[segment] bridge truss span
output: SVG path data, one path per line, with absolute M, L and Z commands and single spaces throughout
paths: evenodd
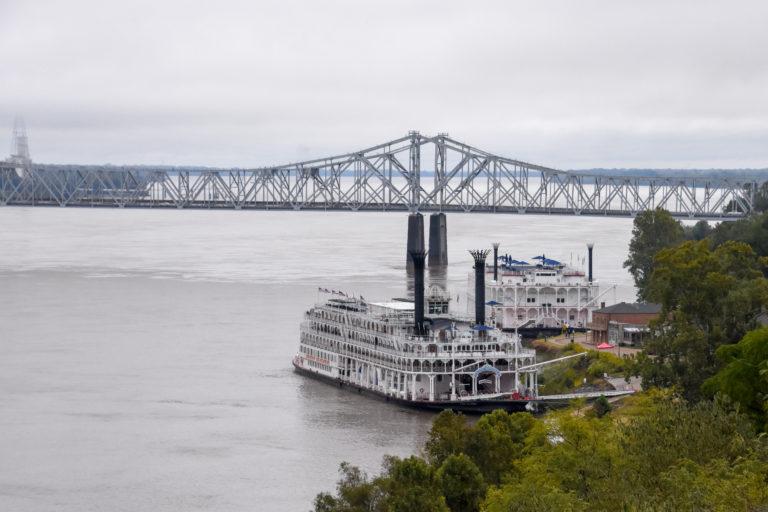
M 36 164 L 12 158 L 0 164 L 0 205 L 35 205 L 316 210 L 481 212 L 632 216 L 643 210 L 662 207 L 679 217 L 698 218 L 725 218 L 742 216 L 752 211 L 756 183 L 748 180 L 666 176 L 613 176 L 562 171 L 495 155 L 475 148 L 443 134 L 428 137 L 412 131 L 406 136 L 353 153 L 277 166 L 248 169 L 181 168 L 144 166 L 128 167 Z

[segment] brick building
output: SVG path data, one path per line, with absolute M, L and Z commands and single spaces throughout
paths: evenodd
M 641 345 L 648 332 L 648 323 L 659 316 L 661 308 L 660 304 L 646 303 L 630 303 L 622 302 L 617 304 L 593 311 L 592 320 L 587 326 L 592 331 L 591 339 L 594 344 L 605 343 L 618 344 L 622 342 L 627 345 Z

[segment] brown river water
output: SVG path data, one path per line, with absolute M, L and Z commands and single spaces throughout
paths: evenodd
M 0 510 L 7 511 L 215 511 L 309 511 L 314 494 L 334 487 L 339 462 L 347 461 L 375 474 L 385 453 L 403 456 L 418 452 L 433 416 L 370 399 L 297 375 L 290 370 L 303 313 L 316 300 L 318 286 L 364 295 L 367 299 L 385 299 L 406 294 L 405 257 L 406 213 L 133 210 L 0 207 Z M 595 274 L 603 284 L 617 284 L 616 300 L 632 300 L 634 291 L 623 263 L 631 232 L 631 219 L 590 217 L 448 214 L 448 285 L 455 295 L 462 293 L 472 264 L 467 249 L 489 247 L 492 241 L 502 242 L 501 251 L 523 259 L 540 254 L 574 264 L 584 256 L 586 241 L 595 241 Z

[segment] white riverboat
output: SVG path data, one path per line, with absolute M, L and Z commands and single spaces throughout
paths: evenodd
M 606 288 L 601 294 L 599 282 L 592 275 L 592 244 L 588 244 L 587 271 L 541 255 L 528 258 L 531 262 L 517 259 L 508 254 L 497 255 L 495 263 L 486 266 L 485 286 L 487 314 L 491 324 L 501 329 L 528 332 L 560 330 L 564 328 L 584 329 L 591 320 L 593 311 L 601 306 L 601 301 L 608 291 L 615 290 L 613 286 Z M 473 302 L 474 272 L 469 277 L 469 303 Z M 494 244 L 494 253 L 498 251 L 498 245 Z
M 332 292 L 307 311 L 300 332 L 300 348 L 292 363 L 298 372 L 401 404 L 428 409 L 448 409 L 480 413 L 499 408 L 510 410 L 532 409 L 538 398 L 537 376 L 543 363 L 537 363 L 535 351 L 523 347 L 518 336 L 485 324 L 484 277 L 486 251 L 473 251 L 479 287 L 475 320 L 449 314 L 449 297 L 437 287 L 431 287 L 428 296 L 424 297 L 424 252 L 411 252 L 415 274 L 414 301 L 398 299 L 386 302 L 373 302 Z

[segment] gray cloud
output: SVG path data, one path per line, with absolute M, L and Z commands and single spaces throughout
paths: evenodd
M 479 147 L 521 159 L 562 168 L 605 167 L 766 167 L 768 156 L 768 2 L 699 1 L 413 2 L 400 1 L 346 2 L 195 2 L 3 1 L 0 5 L 0 122 L 10 130 L 14 114 L 26 116 L 33 156 L 37 161 L 238 165 L 268 164 L 357 149 L 417 129 L 425 133 L 448 132 Z

